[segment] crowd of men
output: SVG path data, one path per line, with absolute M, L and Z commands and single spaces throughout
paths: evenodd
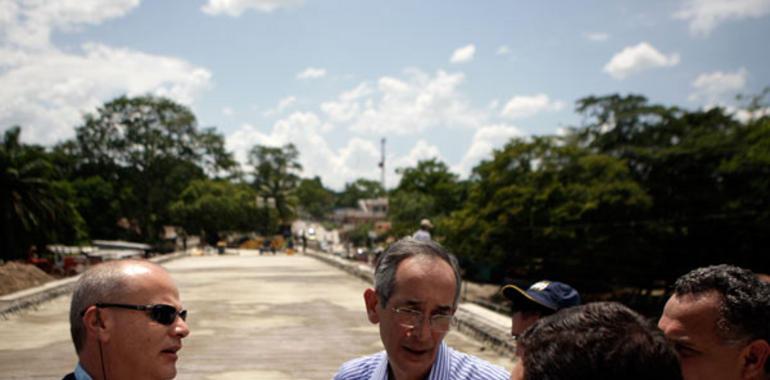
M 391 245 L 375 263 L 373 287 L 365 290 L 363 296 L 368 321 L 378 325 L 384 351 L 343 363 L 333 378 L 339 380 L 545 379 L 673 379 L 770 380 L 770 287 L 749 270 L 727 265 L 720 265 L 696 269 L 679 278 L 656 326 L 634 311 L 618 303 L 604 302 L 582 304 L 578 292 L 567 284 L 553 281 L 539 281 L 525 290 L 513 285 L 503 287 L 503 294 L 513 302 L 512 333 L 516 338 L 516 358 L 511 374 L 501 367 L 448 347 L 443 339 L 452 325 L 460 297 L 461 277 L 457 258 L 430 239 L 405 238 Z M 101 264 L 85 272 L 78 281 L 72 299 L 70 313 L 71 336 L 79 359 L 75 370 L 64 379 L 170 379 L 176 377 L 176 361 L 184 339 L 190 332 L 177 288 L 166 270 L 148 261 L 126 260 Z

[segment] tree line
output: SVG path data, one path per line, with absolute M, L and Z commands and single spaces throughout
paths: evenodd
M 559 279 L 591 292 L 610 292 L 627 287 L 647 291 L 667 286 L 667 282 L 693 267 L 726 261 L 762 272 L 770 271 L 770 260 L 766 252 L 770 237 L 770 117 L 766 113 L 766 92 L 746 100 L 746 116 L 740 120 L 723 108 L 693 110 L 655 104 L 638 95 L 588 96 L 575 103 L 582 122 L 562 134 L 514 138 L 474 167 L 469 178 L 461 179 L 437 158 L 420 161 L 413 167 L 399 168 L 400 183 L 388 192 L 376 181 L 358 178 L 338 193 L 324 186 L 320 177 L 301 178 L 300 152 L 291 143 L 281 147 L 254 145 L 249 152 L 247 169 L 238 164 L 224 146 L 224 137 L 213 128 L 200 128 L 191 110 L 162 97 L 118 97 L 85 117 L 72 139 L 48 148 L 20 143 L 20 126 L 6 130 L 0 150 L 0 168 L 3 259 L 24 258 L 30 246 L 52 243 L 77 244 L 95 238 L 156 242 L 163 225 L 180 225 L 188 234 L 202 234 L 213 241 L 221 231 L 251 231 L 265 235 L 273 234 L 299 216 L 322 220 L 336 207 L 355 207 L 359 199 L 388 196 L 392 237 L 410 235 L 423 217 L 435 222 L 434 237 L 459 255 L 470 279 L 495 282 L 507 279 Z

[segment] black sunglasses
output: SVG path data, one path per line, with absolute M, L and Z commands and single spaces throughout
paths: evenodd
M 187 310 L 178 311 L 174 306 L 164 304 L 146 305 L 116 304 L 112 303 L 96 303 L 95 306 L 99 308 L 121 308 L 141 311 L 145 311 L 152 320 L 164 325 L 169 325 L 174 324 L 178 315 L 182 320 L 186 320 L 187 314 Z

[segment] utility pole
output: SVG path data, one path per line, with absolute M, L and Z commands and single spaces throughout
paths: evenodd
M 386 184 L 385 179 L 386 170 L 385 167 L 385 149 L 386 139 L 383 137 L 381 140 L 381 160 L 378 165 L 380 167 L 381 171 L 381 184 L 384 191 L 385 189 Z

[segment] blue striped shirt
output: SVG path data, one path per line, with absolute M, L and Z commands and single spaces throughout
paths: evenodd
M 471 355 L 456 351 L 448 347 L 442 342 L 437 353 L 435 361 L 427 380 L 507 380 L 511 377 L 508 372 L 501 367 L 497 366 Z M 388 359 L 385 350 L 375 354 L 351 360 L 342 365 L 333 380 L 388 380 Z

